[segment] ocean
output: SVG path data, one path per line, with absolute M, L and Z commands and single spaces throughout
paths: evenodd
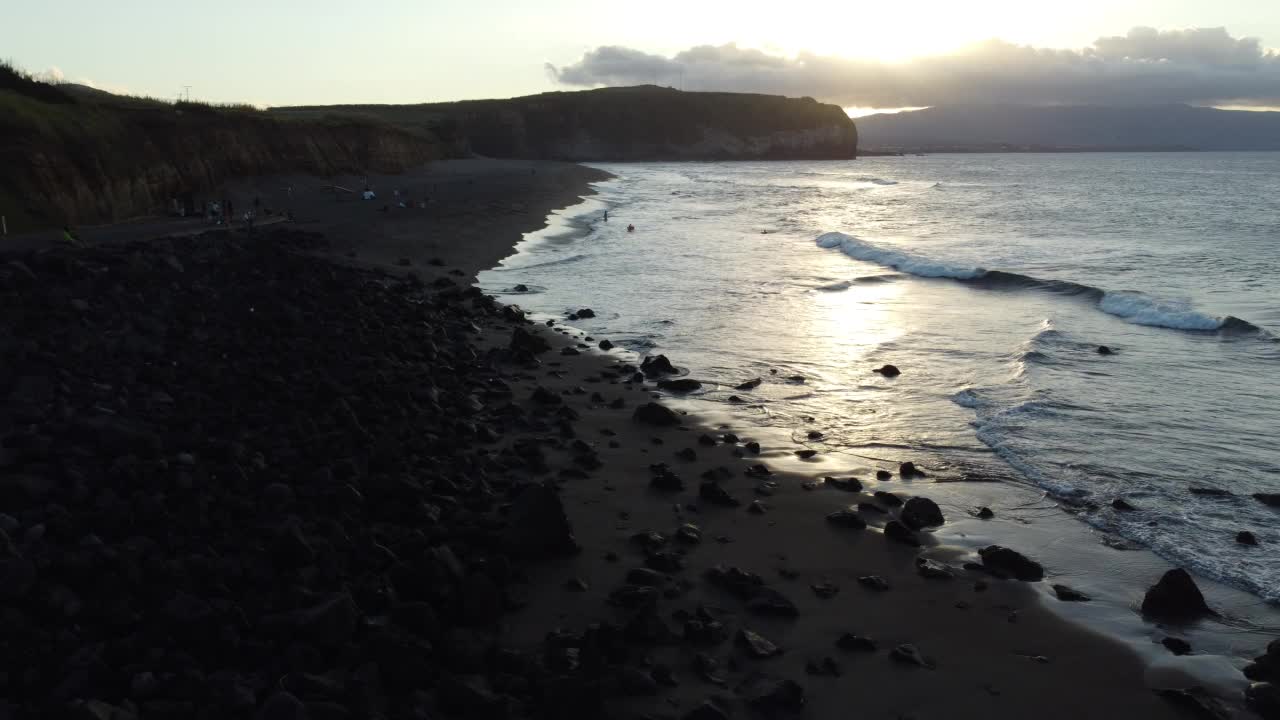
M 820 453 L 811 472 L 824 474 L 823 458 L 842 458 L 842 467 L 913 460 L 934 479 L 978 487 L 993 481 L 1040 492 L 1047 504 L 1087 525 L 1091 536 L 1115 547 L 1144 547 L 1173 564 L 1273 603 L 1280 602 L 1280 512 L 1251 496 L 1280 488 L 1280 153 L 942 155 L 834 161 L 598 165 L 617 177 L 597 185 L 598 195 L 561 213 L 548 231 L 529 236 L 516 254 L 480 277 L 482 288 L 551 318 L 588 306 L 596 316 L 568 324 L 640 354 L 664 353 L 705 386 L 695 401 L 781 434 Z M 872 371 L 887 362 L 902 370 L 891 380 Z M 1256 548 L 1235 541 L 1242 529 L 1257 536 Z M 763 383 L 748 392 L 733 387 L 755 377 Z

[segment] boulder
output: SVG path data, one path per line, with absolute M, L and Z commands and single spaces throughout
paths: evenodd
M 979 550 L 983 565 L 987 570 L 998 576 L 1007 577 L 1022 581 L 1033 582 L 1042 580 L 1044 576 L 1043 568 L 1040 564 L 1013 550 L 1002 546 L 992 545 Z
M 1253 533 L 1247 530 L 1243 530 L 1238 532 L 1235 538 L 1236 542 L 1243 545 L 1252 546 L 1258 546 L 1258 541 Z
M 929 498 L 916 496 L 907 500 L 899 514 L 899 519 L 911 529 L 918 530 L 928 527 L 935 527 L 944 524 L 945 519 L 938 505 Z
M 902 372 L 897 367 L 891 364 L 886 364 L 881 367 L 873 370 L 875 372 L 885 377 L 891 378 L 899 376 Z
M 747 653 L 753 657 L 761 659 L 773 657 L 782 654 L 782 650 L 778 646 L 757 633 L 743 627 L 739 632 L 737 638 L 738 644 L 745 649 Z
M 1252 496 L 1259 502 L 1270 507 L 1280 507 L 1280 493 L 1256 493 Z
M 830 513 L 826 517 L 827 522 L 838 527 L 860 530 L 867 528 L 867 523 L 854 508 L 847 508 Z
M 703 386 L 699 381 L 687 378 L 680 378 L 672 380 L 662 380 L 657 383 L 658 388 L 666 391 L 680 393 L 688 393 L 699 389 Z
M 922 544 L 915 532 L 902 523 L 896 520 L 890 520 L 884 527 L 883 531 L 885 538 L 893 541 L 915 547 L 919 547 Z
M 636 408 L 633 414 L 633 420 L 643 423 L 662 427 L 679 425 L 681 421 L 679 416 L 669 408 L 654 402 L 649 402 Z
M 797 683 L 792 680 L 756 672 L 749 675 L 737 686 L 736 693 L 753 710 L 768 717 L 775 717 L 781 714 L 798 714 L 803 710 L 805 703 L 804 689 Z
M 650 377 L 667 374 L 675 374 L 679 371 L 669 360 L 666 356 L 661 354 L 656 356 L 647 357 L 642 360 L 640 370 L 645 376 Z
M 1178 568 L 1166 572 L 1157 583 L 1148 590 L 1144 597 L 1141 608 L 1143 614 L 1154 619 L 1162 621 L 1182 622 L 1213 614 L 1193 578 L 1184 569 Z
M 1081 592 L 1063 584 L 1055 584 L 1051 586 L 1058 599 L 1067 602 L 1084 602 L 1091 601 L 1091 597 Z
M 517 495 L 510 508 L 507 527 L 502 534 L 505 546 L 514 555 L 528 559 L 535 559 L 549 556 L 574 554 L 579 549 L 560 497 L 553 486 L 548 484 L 535 484 L 526 487 Z

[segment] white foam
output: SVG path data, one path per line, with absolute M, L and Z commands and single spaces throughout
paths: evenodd
M 1191 309 L 1186 303 L 1159 300 L 1135 292 L 1107 292 L 1098 306 L 1105 312 L 1136 324 L 1186 330 L 1217 330 L 1223 326 L 1224 319 L 1204 314 Z
M 852 285 L 852 281 L 845 280 L 831 283 L 819 286 L 815 289 L 822 291 L 835 292 L 849 289 Z
M 819 247 L 831 249 L 837 248 L 846 255 L 858 260 L 874 263 L 916 276 L 932 278 L 974 279 L 983 276 L 986 272 L 984 268 L 950 264 L 917 256 L 896 250 L 874 246 L 853 236 L 837 232 L 829 232 L 818 237 L 816 242 Z
M 885 186 L 895 185 L 899 183 L 896 181 L 870 176 L 855 177 L 856 182 L 862 182 Z

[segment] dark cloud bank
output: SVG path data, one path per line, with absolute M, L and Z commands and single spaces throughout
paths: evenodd
M 920 58 L 894 64 L 804 53 L 790 59 L 732 45 L 695 47 L 668 58 L 618 46 L 603 46 L 588 52 L 577 62 L 564 67 L 546 66 L 560 84 L 575 86 L 656 84 L 683 84 L 687 89 L 756 92 L 814 97 L 846 106 L 885 107 L 929 106 L 962 103 L 1087 104 L 1147 104 L 1170 103 L 1280 106 L 1280 52 L 1264 50 L 1257 38 L 1233 38 L 1223 27 L 1164 31 L 1139 26 L 1126 35 L 1099 38 L 1086 50 L 1041 49 L 992 40 L 946 55 Z

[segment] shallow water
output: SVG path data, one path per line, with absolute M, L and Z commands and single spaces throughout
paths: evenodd
M 562 215 L 558 229 L 538 234 L 498 268 L 480 276 L 486 290 L 501 293 L 522 282 L 532 290 L 506 299 L 550 315 L 590 306 L 598 315 L 573 325 L 642 353 L 664 352 L 708 386 L 700 396 L 832 456 L 831 465 L 914 460 L 937 478 L 1004 481 L 1039 489 L 1076 508 L 1075 518 L 1152 550 L 1171 562 L 1274 602 L 1280 599 L 1277 512 L 1249 496 L 1280 489 L 1280 342 L 1280 154 L 1176 154 L 935 156 L 834 162 L 601 165 L 618 179 L 597 185 L 601 195 Z M 1262 547 L 1239 546 L 1233 539 L 1240 529 L 1252 530 Z M 904 372 L 892 381 L 870 371 L 885 362 Z M 735 391 L 733 385 L 758 376 L 765 381 L 753 391 Z M 1118 496 L 1140 509 L 1126 514 L 1110 508 Z M 1191 487 L 1223 489 L 1229 496 L 1193 494 Z M 826 433 L 818 443 L 804 437 L 814 427 Z M 748 404 L 728 405 L 735 394 Z

